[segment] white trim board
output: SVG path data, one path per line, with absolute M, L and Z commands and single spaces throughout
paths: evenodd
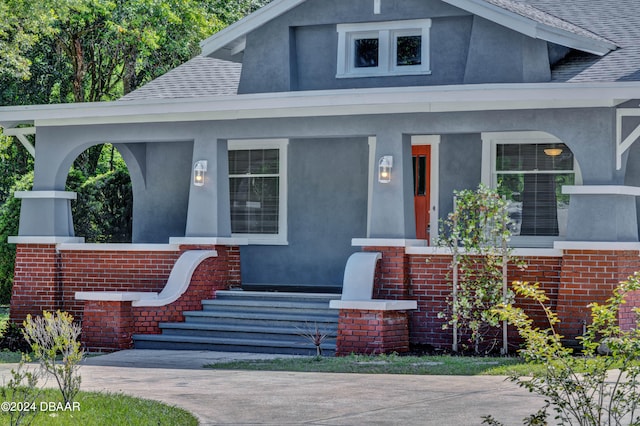
M 147 100 L 47 105 L 0 107 L 0 123 L 34 123 L 45 126 L 57 126 L 91 124 L 146 123 L 209 120 L 232 120 L 256 118 L 313 117 L 324 116 L 426 112 L 447 112 L 569 108 L 580 107 L 613 107 L 629 99 L 640 98 L 640 86 L 635 82 L 617 82 L 613 83 L 555 83 L 491 84 L 328 90 L 252 94 L 184 99 Z

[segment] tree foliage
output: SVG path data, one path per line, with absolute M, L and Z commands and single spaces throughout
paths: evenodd
M 17 105 L 114 100 L 186 61 L 198 53 L 200 41 L 269 2 L 263 0 L 0 0 L 0 105 Z M 77 235 L 88 237 L 86 241 L 123 241 L 130 237 L 131 215 L 131 189 L 124 163 L 113 164 L 113 147 L 100 145 L 83 152 L 75 163 L 68 180 L 68 189 L 79 192 L 79 200 L 73 205 Z M 15 248 L 6 243 L 6 236 L 17 235 L 20 202 L 11 196 L 14 191 L 31 189 L 33 161 L 22 146 L 0 132 L 0 281 L 0 302 L 7 302 L 10 294 Z

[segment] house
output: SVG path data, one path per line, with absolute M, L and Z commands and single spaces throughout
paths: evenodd
M 215 290 L 240 285 L 250 289 L 340 290 L 346 261 L 353 252 L 381 252 L 374 298 L 416 300 L 417 310 L 341 309 L 338 352 L 368 351 L 376 341 L 391 342 L 380 350 L 406 349 L 408 342 L 443 346 L 449 342 L 436 315 L 446 299 L 449 255 L 436 247 L 439 220 L 452 210 L 452 191 L 485 183 L 505 193 L 514 222 L 512 243 L 531 266 L 511 278 L 539 281 L 550 294 L 563 321 L 561 332 L 571 339 L 579 335 L 588 318 L 587 303 L 604 300 L 616 283 L 640 268 L 639 216 L 637 201 L 640 189 L 640 65 L 640 11 L 632 0 L 277 0 L 202 42 L 202 54 L 116 102 L 0 108 L 0 123 L 7 135 L 37 134 L 34 190 L 16 194 L 22 201 L 19 234 L 11 239 L 18 249 L 11 315 L 16 320 L 42 309 L 63 308 L 83 317 L 83 302 L 74 299 L 74 292 L 126 290 L 159 292 L 181 253 L 195 249 L 213 249 L 219 255 L 194 273 L 201 292 L 152 312 L 127 300 L 94 300 L 94 316 L 117 315 L 116 324 L 136 332 L 157 332 L 157 322 L 182 319 L 183 309 L 197 309 L 199 298 L 214 297 Z M 112 142 L 125 158 L 132 180 L 134 201 L 132 245 L 88 245 L 74 233 L 70 205 L 76 195 L 65 191 L 66 176 L 74 159 L 90 145 Z M 352 336 L 358 320 L 375 314 L 375 320 L 403 336 L 401 344 L 372 330 L 369 339 Z

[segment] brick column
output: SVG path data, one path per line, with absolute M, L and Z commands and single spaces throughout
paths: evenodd
M 10 321 L 21 324 L 28 314 L 34 315 L 41 315 L 44 310 L 52 312 L 60 308 L 61 289 L 59 287 L 59 258 L 55 244 L 18 244 L 16 248 L 16 259 L 10 311 Z
M 570 346 L 579 343 L 574 339 L 582 334 L 584 325 L 590 322 L 590 310 L 587 306 L 593 302 L 604 303 L 611 295 L 618 283 L 627 279 L 635 271 L 640 269 L 640 258 L 637 250 L 564 250 L 561 274 L 561 281 L 558 291 L 557 313 L 561 322 L 558 327 L 559 333 L 564 336 Z
M 84 305 L 81 340 L 87 350 L 101 352 L 128 349 L 133 348 L 133 343 L 132 336 L 134 328 L 134 320 L 132 312 L 131 301 L 101 301 L 87 300 Z
M 343 356 L 353 353 L 364 354 L 375 354 L 395 352 L 403 353 L 409 350 L 408 316 L 406 311 L 390 311 L 347 309 L 341 309 L 339 316 L 337 347 L 336 355 Z

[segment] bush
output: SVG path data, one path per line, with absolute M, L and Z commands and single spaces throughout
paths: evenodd
M 73 317 L 68 313 L 58 311 L 54 314 L 44 310 L 43 316 L 33 318 L 29 314 L 24 322 L 24 332 L 26 340 L 30 343 L 35 357 L 39 362 L 43 370 L 53 375 L 62 394 L 65 404 L 72 402 L 80 387 L 81 377 L 76 373 L 84 354 L 80 347 L 79 337 L 81 330 L 79 325 L 73 323 Z M 62 357 L 62 364 L 55 363 L 59 353 Z
M 6 328 L 2 333 L 2 338 L 0 338 L 0 350 L 7 350 L 13 352 L 18 352 L 27 353 L 31 351 L 31 347 L 24 337 L 23 330 L 18 324 L 8 322 Z
M 584 348 L 581 354 L 574 355 L 572 349 L 563 346 L 561 342 L 562 336 L 557 333 L 556 326 L 559 322 L 557 315 L 546 305 L 548 299 L 538 284 L 514 283 L 514 290 L 519 295 L 533 300 L 543 308 L 550 326 L 543 330 L 533 327 L 533 320 L 526 315 L 523 310 L 512 305 L 503 305 L 496 309 L 496 313 L 516 326 L 520 335 L 524 340 L 524 347 L 520 351 L 527 361 L 545 366 L 544 372 L 526 378 L 515 376 L 510 379 L 532 392 L 544 397 L 546 404 L 540 411 L 525 420 L 525 425 L 546 424 L 547 408 L 555 410 L 558 424 L 595 425 L 640 425 L 640 319 L 633 330 L 622 330 L 618 324 L 618 313 L 627 293 L 640 290 L 640 274 L 636 273 L 626 281 L 621 283 L 604 305 L 594 303 L 590 305 L 592 320 L 584 336 L 579 337 Z M 489 417 L 484 422 L 495 425 L 500 423 Z

